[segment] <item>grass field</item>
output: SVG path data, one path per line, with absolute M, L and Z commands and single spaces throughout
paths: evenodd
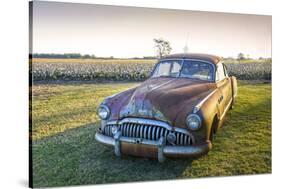
M 114 156 L 113 149 L 103 146 L 95 141 L 94 135 L 99 123 L 95 113 L 97 105 L 101 102 L 104 97 L 131 87 L 138 83 L 116 83 L 98 84 L 84 83 L 76 84 L 72 83 L 66 84 L 42 84 L 34 85 L 32 89 L 33 96 L 32 107 L 32 133 L 33 177 L 34 187 L 111 183 L 170 179 L 195 178 L 209 176 L 226 176 L 235 175 L 271 173 L 271 84 L 266 84 L 239 82 L 239 92 L 236 106 L 227 115 L 225 124 L 215 136 L 212 149 L 207 155 L 194 159 L 167 159 L 163 165 L 154 160 L 126 156 L 119 159 Z

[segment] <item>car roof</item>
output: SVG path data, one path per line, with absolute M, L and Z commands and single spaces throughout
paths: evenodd
M 208 54 L 192 53 L 180 53 L 178 54 L 173 54 L 167 55 L 159 59 L 161 62 L 161 60 L 170 59 L 193 59 L 207 61 L 212 63 L 215 64 L 219 63 L 221 60 L 221 58 L 217 56 Z

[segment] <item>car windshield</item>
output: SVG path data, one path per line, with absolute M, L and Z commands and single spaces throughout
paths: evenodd
M 152 75 L 152 77 L 176 77 L 191 78 L 205 80 L 213 81 L 214 79 L 214 66 L 210 63 L 203 62 L 199 60 L 165 60 L 160 62 L 156 65 L 156 66 L 154 71 Z

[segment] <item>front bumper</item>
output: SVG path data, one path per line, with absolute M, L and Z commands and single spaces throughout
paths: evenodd
M 123 148 L 121 144 L 125 144 L 127 149 L 128 149 L 129 146 L 129 151 L 133 152 L 134 146 L 138 146 L 141 145 L 149 147 L 154 147 L 155 150 L 156 148 L 156 156 L 159 162 L 163 162 L 165 159 L 165 157 L 197 157 L 204 154 L 208 153 L 208 152 L 212 147 L 212 145 L 210 141 L 206 141 L 205 143 L 197 145 L 183 146 L 178 146 L 166 145 L 165 146 L 166 142 L 162 136 L 158 141 L 149 140 L 140 138 L 127 137 L 121 136 L 121 132 L 117 132 L 114 136 L 113 138 L 102 134 L 102 133 L 97 132 L 95 135 L 95 139 L 99 142 L 109 146 L 113 146 L 114 147 L 115 155 L 117 156 L 121 156 L 121 150 L 123 153 Z M 145 149 L 141 151 L 145 152 Z M 138 155 L 137 153 L 134 155 Z M 130 149 L 131 146 L 131 151 Z

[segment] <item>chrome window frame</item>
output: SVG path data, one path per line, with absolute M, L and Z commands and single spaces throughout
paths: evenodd
M 226 64 L 222 62 L 224 68 L 224 72 L 226 77 L 230 77 L 229 76 Z

